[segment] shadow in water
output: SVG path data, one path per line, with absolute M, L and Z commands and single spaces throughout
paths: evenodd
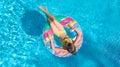
M 46 21 L 44 16 L 37 11 L 35 10 L 26 10 L 24 14 L 24 15 L 21 20 L 22 20 L 22 28 L 26 33 L 26 34 L 34 36 L 40 36 L 38 35 L 42 34 L 43 26 L 45 25 Z

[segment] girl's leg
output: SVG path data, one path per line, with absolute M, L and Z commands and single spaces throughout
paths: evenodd
M 54 17 L 50 14 L 48 13 L 47 9 L 41 6 L 38 7 L 46 14 L 48 18 L 52 21 L 54 20 Z
M 55 16 L 53 16 L 47 12 L 47 10 L 41 6 L 38 7 L 47 15 L 47 16 L 50 22 L 53 22 L 57 29 L 60 30 L 64 30 L 63 26 L 58 22 L 57 21 L 54 17 Z
M 60 31 L 64 30 L 64 28 L 62 24 L 61 24 L 56 20 L 53 21 L 53 22 L 59 30 L 62 30 Z
M 57 34 L 59 30 L 58 29 L 52 21 L 48 18 L 50 26 L 54 34 L 57 35 Z

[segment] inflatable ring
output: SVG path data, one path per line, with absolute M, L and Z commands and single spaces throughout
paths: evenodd
M 70 23 L 71 23 L 75 26 L 74 27 L 78 28 L 81 32 L 82 33 L 81 27 L 80 26 L 73 18 L 64 16 L 57 16 L 55 17 L 58 22 L 64 26 L 64 28 L 68 29 L 70 34 L 71 34 L 73 35 L 68 35 L 73 39 L 71 40 L 75 40 L 77 35 L 77 33 L 67 25 Z M 43 31 L 43 35 L 42 35 L 44 42 L 45 45 L 50 52 L 56 56 L 63 57 L 67 57 L 71 55 L 70 53 L 66 55 L 62 56 L 59 55 L 63 52 L 57 52 L 51 49 L 50 41 L 48 37 L 48 34 L 51 34 L 53 38 L 54 38 L 54 35 L 51 28 L 50 27 L 49 23 L 48 23 L 44 26 Z M 81 35 L 80 39 L 82 39 L 78 42 L 82 42 L 78 45 L 80 46 L 77 48 L 77 52 L 78 50 L 81 46 L 83 39 L 83 35 Z M 56 43 L 55 39 L 54 39 L 54 43 L 55 47 L 61 47 Z

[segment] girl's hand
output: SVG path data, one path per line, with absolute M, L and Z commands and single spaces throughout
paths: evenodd
M 47 11 L 47 7 L 39 6 L 38 5 L 39 9 L 41 9 L 43 11 Z
M 67 25 L 71 28 L 74 26 L 72 25 L 74 24 L 70 23 Z
M 48 38 L 51 40 L 53 40 L 52 36 L 50 35 L 52 34 L 48 34 Z

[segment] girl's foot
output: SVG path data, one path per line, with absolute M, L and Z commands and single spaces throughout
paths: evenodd
M 40 9 L 45 12 L 47 11 L 47 7 L 45 7 L 39 6 Z

